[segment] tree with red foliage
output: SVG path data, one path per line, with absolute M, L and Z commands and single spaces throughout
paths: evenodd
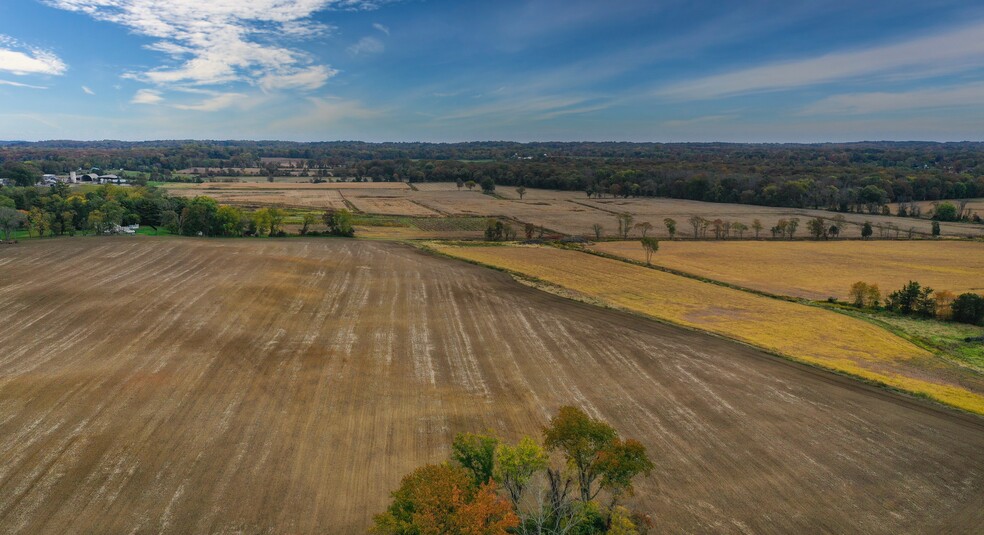
M 470 535 L 505 535 L 508 529 L 518 526 L 519 520 L 508 501 L 497 494 L 496 484 L 491 481 L 475 488 L 471 473 L 460 467 L 442 464 L 424 466 L 404 477 L 399 488 L 392 494 L 393 500 L 387 511 L 375 517 L 372 532 L 377 534 L 398 535 L 410 534 L 423 535 L 455 534 Z

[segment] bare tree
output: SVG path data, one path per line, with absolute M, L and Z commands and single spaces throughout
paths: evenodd
M 627 239 L 631 230 L 632 226 L 632 222 L 634 218 L 632 214 L 624 212 L 617 215 L 616 216 L 618 224 L 619 234 L 622 239 Z
M 706 221 L 702 217 L 695 215 L 689 218 L 688 221 L 694 229 L 693 232 L 694 238 L 696 239 L 700 237 L 700 230 L 704 221 Z
M 654 228 L 652 224 L 648 222 L 641 222 L 634 225 L 634 229 L 635 228 L 640 231 L 642 239 L 646 237 L 648 231 L 652 230 Z
M 752 227 L 755 233 L 755 238 L 758 239 L 761 231 L 764 227 L 760 220 L 756 218 L 756 219 L 753 220 Z
M 715 219 L 711 224 L 715 234 L 715 239 L 721 239 L 723 234 L 724 225 L 724 221 L 720 219 Z
M 592 229 L 594 233 L 595 237 L 595 238 L 600 240 L 602 236 L 603 228 L 601 224 L 596 223 L 592 225 Z

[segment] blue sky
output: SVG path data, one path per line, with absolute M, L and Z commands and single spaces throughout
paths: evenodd
M 0 139 L 172 139 L 176 138 L 399 141 L 536 140 L 717 141 L 984 140 L 984 4 L 974 1 L 760 1 L 756 2 L 544 0 L 537 1 L 319 0 L 3 0 L 0 4 Z

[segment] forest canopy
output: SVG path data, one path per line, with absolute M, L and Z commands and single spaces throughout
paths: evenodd
M 270 176 L 292 173 L 268 159 L 287 158 L 307 176 L 354 180 L 426 182 L 489 181 L 499 185 L 585 191 L 588 195 L 653 196 L 706 201 L 844 210 L 875 209 L 883 204 L 984 197 L 984 143 L 872 142 L 843 144 L 607 143 L 539 143 L 485 142 L 445 144 L 407 143 L 236 141 L 201 141 L 101 142 L 48 141 L 44 142 L 0 142 L 0 167 L 23 169 L 22 164 L 52 174 L 93 168 L 118 169 L 144 173 L 154 180 L 178 180 L 177 172 L 201 167 L 207 175 L 235 175 L 250 167 Z

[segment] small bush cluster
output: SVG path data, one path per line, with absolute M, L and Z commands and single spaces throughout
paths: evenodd
M 917 282 L 910 281 L 900 289 L 891 293 L 884 300 L 884 309 L 903 315 L 930 318 L 976 325 L 984 324 L 984 296 L 970 292 L 957 295 L 949 291 L 936 291 Z M 853 284 L 849 292 L 849 302 L 856 308 L 878 309 L 881 298 L 878 286 L 859 281 Z

